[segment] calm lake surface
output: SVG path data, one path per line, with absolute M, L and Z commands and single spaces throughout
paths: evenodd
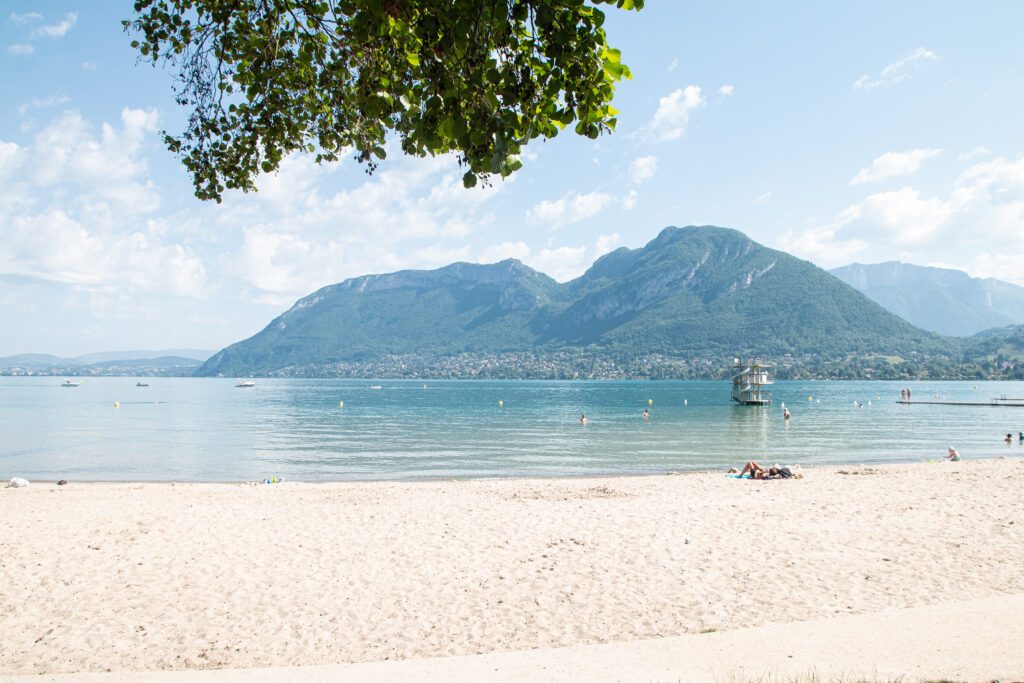
M 821 464 L 898 462 L 942 457 L 951 444 L 966 458 L 1024 456 L 1024 446 L 1002 442 L 1006 433 L 1024 430 L 1024 408 L 898 405 L 900 382 L 780 382 L 774 385 L 775 404 L 762 408 L 731 404 L 729 381 L 650 382 L 442 381 L 422 381 L 256 379 L 254 388 L 239 389 L 231 379 L 148 378 L 149 387 L 135 387 L 136 378 L 83 378 L 78 388 L 62 388 L 57 377 L 0 378 L 0 478 L 19 476 L 31 479 L 248 481 L 279 475 L 292 480 L 336 480 L 659 473 L 675 470 L 722 468 L 752 459 L 783 463 Z M 1024 382 L 917 382 L 910 384 L 915 398 L 986 402 L 993 397 L 1024 398 Z M 788 424 L 782 418 L 782 402 L 793 412 Z M 582 412 L 592 419 L 586 426 L 577 423 Z M 649 421 L 640 417 L 651 400 Z

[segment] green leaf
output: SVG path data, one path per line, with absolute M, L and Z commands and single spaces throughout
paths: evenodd
M 492 173 L 510 174 L 523 165 L 511 156 L 536 137 L 553 138 L 568 125 L 590 139 L 615 128 L 617 111 L 610 106 L 617 82 L 631 76 L 619 50 L 608 44 L 603 6 L 617 6 L 629 12 L 643 7 L 643 0 L 503 0 L 499 2 L 458 2 L 431 0 L 299 0 L 264 2 L 250 0 L 134 0 L 134 15 L 123 24 L 140 59 L 175 69 L 175 98 L 183 108 L 183 132 L 164 141 L 191 175 L 197 197 L 217 200 L 225 189 L 253 190 L 256 177 L 277 167 L 285 154 L 313 149 L 318 161 L 331 162 L 346 149 L 355 149 L 371 173 L 384 157 L 384 141 L 395 135 L 404 153 L 423 156 L 455 153 L 466 170 L 463 182 L 475 184 Z

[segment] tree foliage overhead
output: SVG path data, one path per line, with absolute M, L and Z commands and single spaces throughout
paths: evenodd
M 607 44 L 601 4 L 639 11 L 644 0 L 153 0 L 136 0 L 134 17 L 123 22 L 142 60 L 169 65 L 176 73 L 175 100 L 190 112 L 186 129 L 179 136 L 164 133 L 165 142 L 191 173 L 198 198 L 219 200 L 225 188 L 252 190 L 257 174 L 276 170 L 284 156 L 300 150 L 316 155 L 317 162 L 333 161 L 350 150 L 372 171 L 385 154 L 384 144 L 389 131 L 396 133 L 406 154 L 421 156 L 454 152 L 466 170 L 463 181 L 468 188 L 492 174 L 506 176 L 520 168 L 519 152 L 532 138 L 550 138 L 571 124 L 577 133 L 592 138 L 615 128 L 617 111 L 610 106 L 616 82 L 631 76 L 618 51 Z

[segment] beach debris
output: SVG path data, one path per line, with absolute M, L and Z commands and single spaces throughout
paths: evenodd
M 29 486 L 30 482 L 23 478 L 15 477 L 10 480 L 8 484 L 8 488 L 20 488 Z
M 68 484 L 67 480 L 63 479 L 62 479 L 57 482 L 58 487 L 59 486 L 64 486 Z

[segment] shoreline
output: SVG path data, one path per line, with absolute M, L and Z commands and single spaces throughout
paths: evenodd
M 668 476 L 445 480 L 426 482 L 334 482 L 311 486 L 248 486 L 236 484 L 107 483 L 0 490 L 0 506 L 7 529 L 0 539 L 0 584 L 17 588 L 0 594 L 0 675 L 101 671 L 233 669 L 405 660 L 632 642 L 912 608 L 1024 594 L 1024 508 L 1020 496 L 1024 460 L 996 459 L 953 462 L 804 468 L 804 479 L 769 482 L 736 481 L 715 470 Z
M 515 482 L 572 480 L 640 479 L 657 477 L 726 474 L 729 467 L 741 468 L 748 460 L 737 459 L 734 464 L 721 466 L 727 470 L 701 468 L 634 472 L 630 471 L 595 473 L 537 475 L 486 475 L 480 476 L 448 475 L 396 478 L 324 479 L 304 479 L 288 478 L 270 485 L 293 484 L 314 485 L 425 484 L 449 482 Z M 944 463 L 946 459 L 939 449 L 937 458 L 924 460 L 914 459 L 896 459 L 876 460 L 866 459 L 821 463 L 779 462 L 785 466 L 798 466 L 805 472 L 823 471 L 854 467 L 893 467 Z M 140 484 L 167 485 L 183 485 L 268 486 L 263 480 L 111 479 L 68 479 L 68 485 Z M 962 458 L 960 462 L 985 462 L 997 460 L 1024 461 L 1024 451 L 1009 454 L 973 456 Z M 56 484 L 58 480 L 32 478 L 31 485 Z M 770 459 L 753 456 L 748 458 L 766 464 Z M 5 487 L 9 477 L 0 481 L 0 488 Z M 11 474 L 17 478 L 23 475 Z

